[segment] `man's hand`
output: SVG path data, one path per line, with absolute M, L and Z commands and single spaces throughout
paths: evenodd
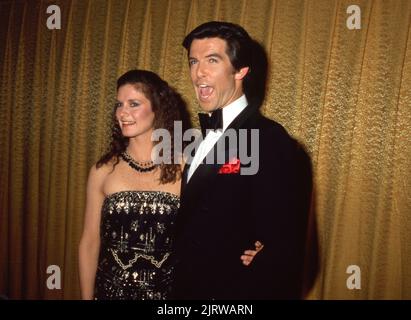
M 243 255 L 240 257 L 242 261 L 242 262 L 245 266 L 249 266 L 253 260 L 254 258 L 258 253 L 258 252 L 262 250 L 264 246 L 260 241 L 256 241 L 255 244 L 255 250 L 245 250 Z

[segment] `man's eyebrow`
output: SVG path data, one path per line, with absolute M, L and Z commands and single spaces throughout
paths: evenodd
M 223 60 L 223 57 L 219 54 L 217 53 L 213 53 L 206 56 L 206 58 L 208 58 L 215 57 L 220 59 Z
M 207 54 L 206 58 L 212 58 L 210 57 L 218 58 L 222 60 L 223 60 L 223 58 L 220 54 L 216 53 L 212 53 L 208 55 Z M 197 60 L 197 58 L 189 56 L 188 59 L 189 60 Z

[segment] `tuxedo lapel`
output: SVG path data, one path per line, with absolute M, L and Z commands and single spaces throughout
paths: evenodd
M 218 144 L 226 136 L 223 134 L 216 143 L 204 159 L 203 161 L 197 168 L 192 175 L 189 181 L 187 183 L 187 178 L 189 167 L 188 163 L 184 170 L 182 188 L 182 194 L 184 191 L 185 204 L 189 203 L 195 205 L 197 204 L 197 200 L 204 190 L 212 184 L 212 180 L 217 176 L 219 170 L 223 164 L 217 164 L 216 161 L 212 164 L 206 164 L 205 161 L 213 151 L 215 161 L 216 160 L 217 148 Z M 230 124 L 227 129 L 231 129 L 238 130 L 244 123 L 248 119 L 258 111 L 257 109 L 252 106 L 247 106 Z M 228 143 L 225 147 L 225 153 L 228 154 L 229 150 Z
M 189 181 L 185 183 L 183 181 L 184 188 L 182 191 L 182 195 L 186 201 L 184 201 L 187 210 L 188 204 L 192 205 L 197 203 L 198 196 L 202 194 L 203 190 L 209 185 L 211 181 L 216 175 L 218 171 L 219 166 L 214 164 L 207 164 L 201 163 L 192 175 Z M 185 177 L 185 181 L 187 181 L 188 169 Z
M 183 170 L 182 175 L 181 191 L 181 195 L 183 193 L 187 184 L 188 172 L 190 168 L 190 164 L 188 163 L 186 163 Z
M 246 121 L 247 120 L 252 116 L 259 112 L 257 108 L 256 107 L 252 105 L 248 105 L 230 124 L 227 128 L 226 130 L 231 129 L 240 129 Z

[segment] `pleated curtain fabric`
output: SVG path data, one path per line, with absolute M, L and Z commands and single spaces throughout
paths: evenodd
M 313 164 L 315 190 L 313 215 L 318 237 L 319 270 L 306 299 L 411 299 L 411 15 L 411 0 L 355 0 L 361 11 L 361 27 L 353 30 L 347 27 L 347 8 L 354 3 L 347 0 L 197 0 L 112 0 L 44 1 L 0 0 L 0 295 L 21 299 L 79 299 L 78 260 L 78 245 L 82 229 L 88 171 L 105 149 L 109 136 L 109 124 L 116 93 L 116 79 L 128 69 L 143 68 L 156 72 L 178 90 L 188 103 L 194 124 L 199 126 L 196 114 L 199 110 L 189 78 L 187 54 L 181 44 L 185 35 L 199 24 L 211 20 L 222 20 L 241 24 L 267 51 L 269 68 L 266 98 L 261 112 L 283 125 L 307 149 Z M 61 269 L 61 289 L 49 290 L 47 267 L 55 265 Z M 49 5 L 58 5 L 61 15 L 61 29 L 48 29 Z M 349 289 L 352 266 L 358 266 L 361 273 L 361 289 Z

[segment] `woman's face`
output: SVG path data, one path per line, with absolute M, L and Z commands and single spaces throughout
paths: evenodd
M 151 102 L 146 97 L 142 91 L 137 89 L 133 84 L 125 84 L 119 88 L 117 93 L 116 114 L 116 118 L 121 129 L 123 136 L 126 137 L 131 138 L 147 134 L 152 135 L 155 114 L 152 110 Z

